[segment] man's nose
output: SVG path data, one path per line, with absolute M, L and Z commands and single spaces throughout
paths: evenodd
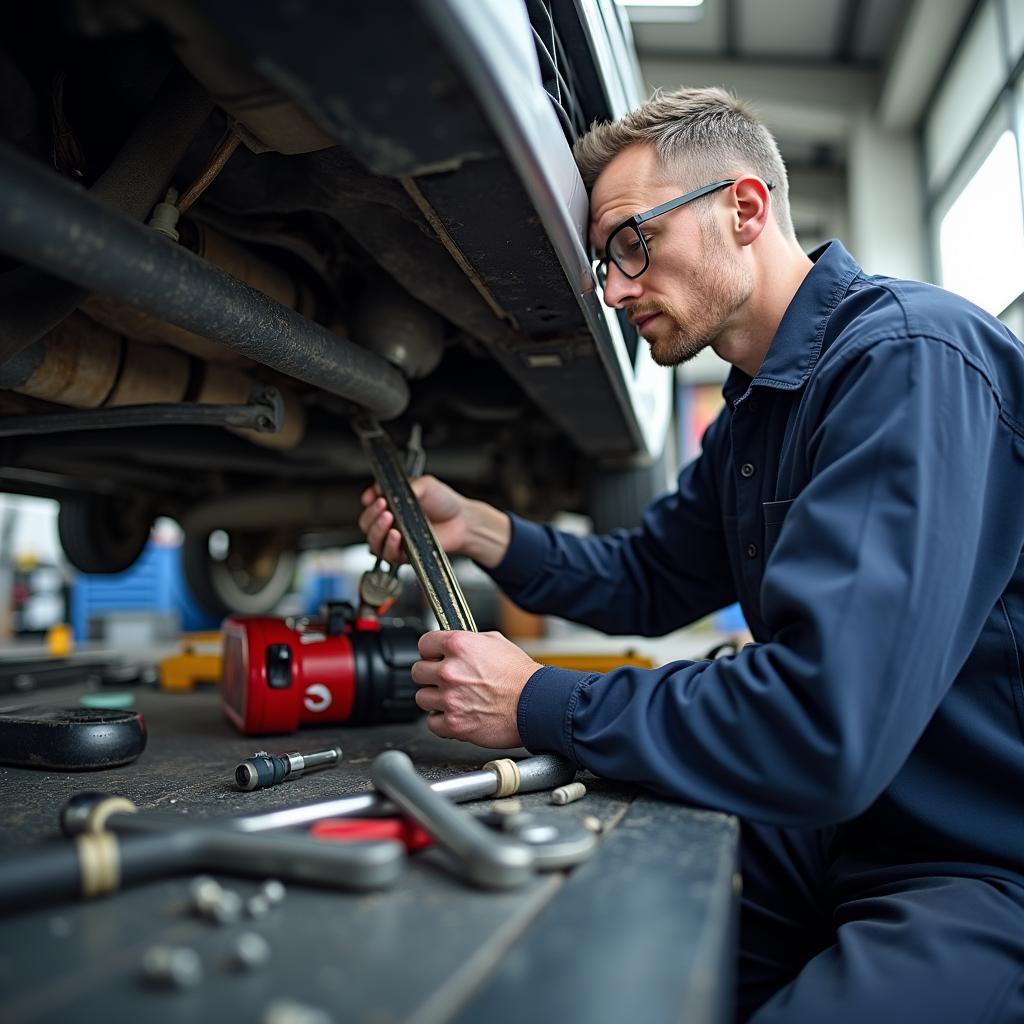
M 605 304 L 610 307 L 617 308 L 623 308 L 638 301 L 643 291 L 643 287 L 639 278 L 633 279 L 627 277 L 614 263 L 609 262 L 608 269 L 603 291 Z

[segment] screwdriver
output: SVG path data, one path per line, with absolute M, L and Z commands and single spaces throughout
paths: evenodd
M 342 750 L 339 745 L 326 750 L 303 754 L 299 752 L 273 755 L 265 751 L 259 751 L 237 765 L 234 771 L 235 783 L 240 790 L 249 791 L 276 785 L 286 779 L 314 769 L 332 767 L 338 764 L 342 757 Z

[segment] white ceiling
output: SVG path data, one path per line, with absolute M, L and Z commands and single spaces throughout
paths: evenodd
M 909 0 L 704 0 L 702 5 L 682 12 L 683 16 L 695 20 L 671 20 L 673 13 L 641 8 L 629 8 L 635 40 L 641 56 L 697 57 L 727 59 L 755 59 L 871 66 L 884 65 L 905 18 Z

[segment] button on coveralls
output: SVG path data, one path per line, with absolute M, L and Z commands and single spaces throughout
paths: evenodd
M 767 1022 L 1024 1022 L 1024 348 L 1001 323 L 959 297 L 925 284 L 868 276 L 835 240 L 813 254 L 814 266 L 791 303 L 755 378 L 733 369 L 724 387 L 725 407 L 704 436 L 701 455 L 681 472 L 677 490 L 654 502 L 638 529 L 582 538 L 514 518 L 510 550 L 492 576 L 527 610 L 564 616 L 609 632 L 662 636 L 738 599 L 756 642 L 716 662 L 678 661 L 653 671 L 626 667 L 601 675 L 544 667 L 529 680 L 518 705 L 518 728 L 528 749 L 561 753 L 603 777 L 639 782 L 668 797 L 737 814 L 743 821 L 743 895 L 738 1006 L 740 1019 Z

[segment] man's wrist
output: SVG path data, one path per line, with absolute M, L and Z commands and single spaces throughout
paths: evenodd
M 511 540 L 511 521 L 507 514 L 484 502 L 472 500 L 467 500 L 464 516 L 467 526 L 467 538 L 462 549 L 462 553 L 490 570 L 500 564 L 508 550 Z

